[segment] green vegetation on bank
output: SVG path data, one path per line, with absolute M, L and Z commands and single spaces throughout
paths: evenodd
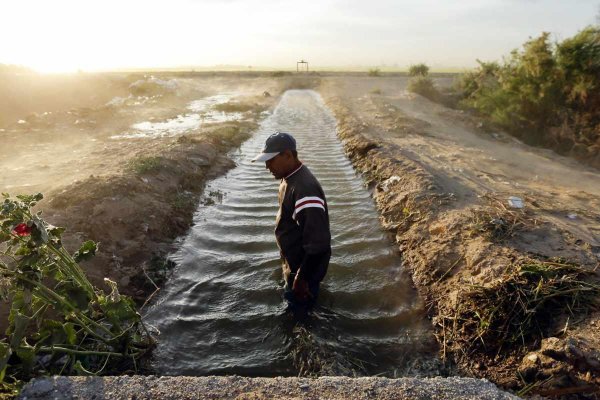
M 440 91 L 429 76 L 429 68 L 424 64 L 410 65 L 408 90 L 445 105 L 474 111 L 488 120 L 495 126 L 508 132 L 529 144 L 551 148 L 561 154 L 573 156 L 600 169 L 600 26 L 589 26 L 572 37 L 556 43 L 551 42 L 549 32 L 525 42 L 522 49 L 516 49 L 501 62 L 484 62 L 478 60 L 479 66 L 475 70 L 462 74 L 457 80 L 454 88 L 449 91 Z
M 0 209 L 0 298 L 10 303 L 9 325 L 5 338 L 0 340 L 0 396 L 13 395 L 21 382 L 40 375 L 89 375 L 118 374 L 127 371 L 137 371 L 140 359 L 153 348 L 153 340 L 144 325 L 132 299 L 119 293 L 116 282 L 105 278 L 105 290 L 93 286 L 78 263 L 92 257 L 98 248 L 95 242 L 87 241 L 72 255 L 62 245 L 61 238 L 64 228 L 54 227 L 43 220 L 40 213 L 33 213 L 30 209 L 42 199 L 42 195 L 22 196 L 13 199 L 7 194 L 3 194 L 4 200 Z
M 600 27 L 588 27 L 572 37 L 557 43 L 551 43 L 548 32 L 526 42 L 521 50 L 515 50 L 501 63 L 480 61 L 477 69 L 462 76 L 457 85 L 463 99 L 460 106 L 472 109 L 489 118 L 492 122 L 528 143 L 552 148 L 561 154 L 569 154 L 600 167 Z

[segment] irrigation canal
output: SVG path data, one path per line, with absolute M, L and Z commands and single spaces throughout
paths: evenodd
M 397 249 L 381 229 L 374 203 L 360 176 L 356 174 L 336 135 L 336 120 L 316 92 L 308 90 L 291 90 L 286 92 L 272 114 L 263 121 L 258 131 L 233 155 L 238 165 L 226 175 L 207 184 L 205 193 L 215 200 L 214 204 L 201 206 L 196 213 L 193 226 L 172 258 L 177 265 L 161 295 L 144 318 L 160 331 L 160 343 L 156 352 L 156 369 L 163 375 L 239 374 L 249 376 L 298 375 L 298 366 L 293 356 L 303 346 L 315 347 L 301 350 L 324 362 L 330 362 L 328 373 L 348 373 L 348 366 L 357 374 L 395 376 L 417 364 L 431 349 L 431 324 L 425 319 L 421 302 L 403 270 Z M 282 298 L 282 282 L 279 255 L 273 234 L 277 205 L 278 183 L 261 163 L 250 163 L 251 158 L 261 150 L 267 136 L 276 131 L 290 132 L 297 138 L 299 156 L 321 182 L 329 205 L 333 253 L 328 273 L 323 283 L 318 305 L 303 325 L 310 336 L 301 335 Z

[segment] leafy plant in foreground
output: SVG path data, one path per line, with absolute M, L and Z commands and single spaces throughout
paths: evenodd
M 0 382 L 6 382 L 7 374 L 17 381 L 41 374 L 76 374 L 85 375 L 115 372 L 122 368 L 136 368 L 137 360 L 151 349 L 153 342 L 144 325 L 132 299 L 119 293 L 116 283 L 105 278 L 109 293 L 95 287 L 89 281 L 78 263 L 93 256 L 97 249 L 97 243 L 86 241 L 77 252 L 71 254 L 61 245 L 61 236 L 65 229 L 50 225 L 41 218 L 41 212 L 33 213 L 30 209 L 44 197 L 40 194 L 29 196 L 22 195 L 14 199 L 4 193 L 0 211 L 0 297 L 11 304 L 8 327 L 5 338 L 0 341 Z

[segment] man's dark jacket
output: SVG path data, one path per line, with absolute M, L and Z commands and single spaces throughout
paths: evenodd
M 328 208 L 325 196 L 320 184 L 306 166 L 302 165 L 282 180 L 279 189 L 279 202 L 280 208 L 277 217 L 275 232 L 278 246 L 292 273 L 298 273 L 300 278 L 314 282 L 320 282 L 325 276 L 331 254 L 331 238 L 329 226 Z

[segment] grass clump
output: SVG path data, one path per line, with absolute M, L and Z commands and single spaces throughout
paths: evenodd
M 584 269 L 575 264 L 562 261 L 550 261 L 530 260 L 509 267 L 499 279 L 489 286 L 471 285 L 463 289 L 457 294 L 456 308 L 451 312 L 438 318 L 437 325 L 441 330 L 438 337 L 443 344 L 444 356 L 447 349 L 459 356 L 467 358 L 473 354 L 483 352 L 493 356 L 500 354 L 502 350 L 517 345 L 526 347 L 536 345 L 544 338 L 552 335 L 560 316 L 565 315 L 575 316 L 587 313 L 593 308 L 597 308 L 600 286 L 591 282 L 593 272 Z
M 468 226 L 471 236 L 482 236 L 491 241 L 500 241 L 511 238 L 518 232 L 526 228 L 532 229 L 538 224 L 538 220 L 533 217 L 527 209 L 513 209 L 507 208 L 499 198 L 490 194 L 486 194 L 481 197 L 488 202 L 488 206 L 472 210 L 471 220 Z
M 362 376 L 367 375 L 366 362 L 350 355 L 329 349 L 315 339 L 310 331 L 304 326 L 299 324 L 294 327 L 292 332 L 293 338 L 293 345 L 290 353 L 295 367 L 298 371 L 298 376 L 303 377 L 336 376 Z
M 170 203 L 173 208 L 178 211 L 184 211 L 196 208 L 196 200 L 192 192 L 177 192 L 171 199 Z
M 128 162 L 128 168 L 137 175 L 141 175 L 158 171 L 161 167 L 162 161 L 160 157 L 149 156 L 151 157 L 142 157 L 136 158 Z

